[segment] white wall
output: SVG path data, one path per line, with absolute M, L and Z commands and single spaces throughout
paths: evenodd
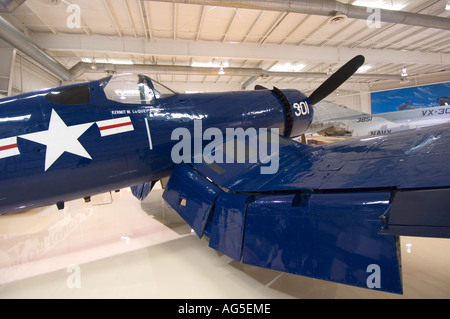
M 16 49 L 5 47 L 0 47 L 0 62 L 1 60 L 0 67 L 0 94 L 7 96 L 11 89 L 10 84 L 10 80 L 14 63 L 16 53 Z
M 56 77 L 35 62 L 29 57 L 17 50 L 7 43 L 0 39 L 0 59 L 1 63 L 0 74 L 0 78 L 4 82 L 0 83 L 3 97 L 9 95 L 15 95 L 44 88 L 57 86 L 61 85 L 61 81 Z M 9 92 L 9 94 L 6 92 L 6 87 Z
M 45 88 L 58 86 L 61 85 L 61 81 L 56 77 L 47 71 L 42 68 L 38 66 L 29 58 L 20 53 L 19 52 L 16 56 L 12 78 L 12 90 L 11 95 L 16 95 L 22 93 L 28 92 Z

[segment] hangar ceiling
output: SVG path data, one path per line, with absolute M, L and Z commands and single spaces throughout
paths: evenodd
M 62 79 L 65 83 L 99 78 L 109 72 L 141 72 L 179 90 L 226 90 L 230 88 L 251 89 L 255 84 L 302 89 L 306 94 L 318 87 L 334 71 L 355 55 L 362 54 L 366 57 L 366 69 L 362 69 L 345 84 L 343 89 L 366 92 L 405 86 L 450 81 L 450 11 L 446 9 L 448 0 L 395 0 L 357 1 L 353 0 L 329 1 L 259 1 L 167 0 L 163 1 L 131 0 L 17 0 L 18 7 L 11 12 L 0 13 L 2 17 L 25 36 L 26 44 L 33 43 L 70 72 L 72 79 Z M 374 5 L 382 9 L 366 9 Z

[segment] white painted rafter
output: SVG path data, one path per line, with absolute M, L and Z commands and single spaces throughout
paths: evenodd
M 268 44 L 263 45 L 248 43 L 244 46 L 232 43 L 221 43 L 205 41 L 171 40 L 164 39 L 150 41 L 143 38 L 128 37 L 124 36 L 116 38 L 98 35 L 90 36 L 66 34 L 58 36 L 46 33 L 34 34 L 32 40 L 43 49 L 53 51 L 85 51 L 98 52 L 121 53 L 141 55 L 150 55 L 196 57 L 213 57 L 220 56 L 225 58 L 267 60 L 299 60 L 307 62 L 315 62 L 332 63 L 345 62 L 357 54 L 363 54 L 366 58 L 366 63 L 406 63 L 440 65 L 450 65 L 450 54 L 413 51 L 400 51 L 388 49 L 376 49 L 336 47 L 324 47 L 306 46 L 284 45 L 280 51 L 280 45 Z

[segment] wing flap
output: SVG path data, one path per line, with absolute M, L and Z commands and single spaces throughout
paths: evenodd
M 365 288 L 372 288 L 395 293 L 402 293 L 398 243 L 398 236 L 379 235 L 383 223 L 380 218 L 389 208 L 390 192 L 316 193 L 305 191 L 298 191 L 288 194 L 271 194 L 230 192 L 219 188 L 188 164 L 179 164 L 172 174 L 163 197 L 178 212 L 195 231 L 199 237 L 205 235 L 210 238 L 210 247 L 219 251 L 236 260 L 252 265 Z M 378 272 L 374 273 L 371 267 L 376 267 Z M 203 189 L 214 190 L 203 193 Z M 180 203 L 185 197 L 186 203 Z
M 163 195 L 166 202 L 177 211 L 180 216 L 189 224 L 199 237 L 203 236 L 207 222 L 208 222 L 217 197 L 222 192 L 220 188 L 211 183 L 202 175 L 190 167 L 186 164 L 182 164 L 175 167 L 170 177 Z
M 398 191 L 394 193 L 390 210 L 384 222 L 383 233 L 395 235 L 435 237 L 450 238 L 450 214 L 448 209 L 450 206 L 450 188 L 443 189 L 405 190 Z
M 200 237 L 204 235 L 210 237 L 210 246 L 237 260 L 257 266 L 362 287 L 397 293 L 402 291 L 398 242 L 400 235 L 439 237 L 450 237 L 450 216 L 447 211 L 450 204 L 450 166 L 446 164 L 450 157 L 450 135 L 448 125 L 380 137 L 341 142 L 315 147 L 308 146 L 280 137 L 279 150 L 271 154 L 271 159 L 279 166 L 275 174 L 262 174 L 260 168 L 268 163 L 214 163 L 178 164 L 172 175 L 165 196 L 170 205 L 184 217 Z M 180 205 L 180 196 L 187 198 L 187 206 Z
M 250 195 L 243 194 L 227 193 L 225 192 L 220 194 L 215 204 L 210 228 L 208 232 L 210 240 L 209 246 L 212 248 L 217 250 L 238 261 L 240 261 L 242 256 L 243 240 L 244 236 L 247 201 Z
M 247 208 L 246 226 L 243 255 L 243 262 L 248 264 L 329 281 L 366 288 L 376 288 L 384 291 L 402 293 L 401 276 L 397 248 L 397 237 L 378 235 L 381 225 L 379 217 L 389 206 L 389 192 L 369 193 L 327 194 L 314 194 L 310 196 L 303 196 L 299 194 L 258 196 Z M 381 272 L 378 278 L 372 277 L 371 267 L 375 267 Z

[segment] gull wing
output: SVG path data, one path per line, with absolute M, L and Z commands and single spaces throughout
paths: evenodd
M 243 263 L 345 284 L 402 294 L 401 263 L 399 235 L 450 238 L 450 164 L 450 134 L 448 125 L 444 125 L 376 137 L 345 141 L 319 146 L 308 146 L 280 136 L 273 137 L 267 148 L 277 144 L 269 158 L 241 163 L 230 161 L 192 164 L 182 163 L 175 167 L 163 196 L 168 203 L 186 220 L 199 237 L 209 236 L 211 247 Z M 262 174 L 262 169 L 270 164 L 277 168 L 272 174 Z

